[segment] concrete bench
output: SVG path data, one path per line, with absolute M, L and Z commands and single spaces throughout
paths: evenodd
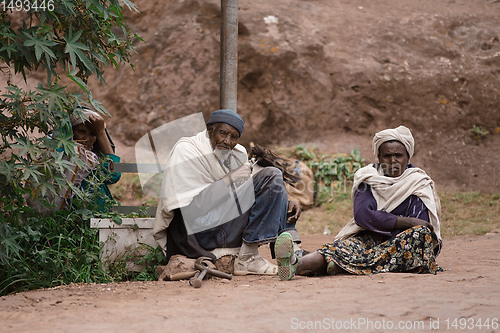
M 108 218 L 92 218 L 90 222 L 90 227 L 99 229 L 99 241 L 102 245 L 101 256 L 101 260 L 109 262 L 126 257 L 127 259 L 126 266 L 128 270 L 139 271 L 145 268 L 145 265 L 138 265 L 133 262 L 137 257 L 147 254 L 149 247 L 155 248 L 160 245 L 153 239 L 153 233 L 154 217 L 156 213 L 156 207 L 130 206 L 113 206 L 112 211 L 122 214 L 127 215 L 134 213 L 146 214 L 149 217 L 139 217 L 123 218 L 120 225 Z M 141 172 L 154 173 L 161 173 L 163 165 L 153 164 L 144 164 L 138 165 L 134 163 L 116 163 L 114 166 L 114 171 L 124 173 L 137 173 Z
M 120 226 L 110 219 L 106 218 L 102 219 L 98 218 L 92 218 L 90 222 L 90 227 L 99 229 L 99 241 L 102 246 L 100 257 L 104 262 L 112 262 L 118 259 L 127 258 L 126 265 L 127 269 L 133 271 L 139 271 L 145 268 L 145 265 L 139 265 L 134 262 L 138 256 L 146 255 L 149 251 L 150 247 L 155 248 L 160 246 L 153 237 L 153 232 L 154 218 L 123 218 Z

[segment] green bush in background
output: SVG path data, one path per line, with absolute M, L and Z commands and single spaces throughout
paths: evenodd
M 51 2 L 53 7 L 38 11 L 34 8 L 27 11 L 8 10 L 0 12 L 0 73 L 8 84 L 0 89 L 0 129 L 2 136 L 0 143 L 0 263 L 0 295 L 23 290 L 75 282 L 104 282 L 137 278 L 144 279 L 153 278 L 151 269 L 138 275 L 123 271 L 124 263 L 115 263 L 106 270 L 99 258 L 99 244 L 96 230 L 90 229 L 88 221 L 93 215 L 92 198 L 78 190 L 64 175 L 64 171 L 69 168 L 69 163 L 62 158 L 65 153 L 78 165 L 84 166 L 74 152 L 74 144 L 71 137 L 69 117 L 77 104 L 89 106 L 102 114 L 108 114 L 107 110 L 95 99 L 87 84 L 89 77 L 94 76 L 104 85 L 104 68 L 111 66 L 118 68 L 120 64 L 131 64 L 129 56 L 134 50 L 134 43 L 142 40 L 131 29 L 122 15 L 122 6 L 118 0 L 69 0 Z M 26 196 L 43 197 L 49 192 L 56 193 L 59 187 L 70 186 L 80 203 L 79 208 L 72 211 L 60 211 L 49 217 L 40 217 L 24 205 Z M 28 75 L 35 72 L 44 76 L 44 81 L 33 88 L 23 88 L 13 83 L 15 75 L 21 77 L 31 86 Z M 121 0 L 129 9 L 137 11 L 136 5 L 127 0 Z M 140 259 L 152 262 L 157 253 Z M 100 213 L 100 217 L 110 217 L 119 223 L 119 217 L 115 215 L 104 216 Z
M 338 196 L 344 197 L 350 193 L 355 172 L 364 166 L 364 159 L 362 159 L 359 149 L 352 150 L 350 154 L 337 154 L 333 155 L 321 154 L 314 148 L 308 148 L 300 145 L 295 147 L 292 153 L 297 159 L 301 160 L 313 171 L 317 185 L 317 192 L 315 202 L 316 205 L 320 205 Z
M 155 266 L 164 259 L 162 251 L 151 248 L 146 256 L 137 258 L 136 262 L 146 264 L 146 269 L 141 272 L 131 272 L 126 269 L 127 256 L 110 263 L 102 262 L 99 256 L 100 248 L 98 230 L 89 228 L 88 217 L 92 212 L 88 210 L 68 211 L 59 211 L 50 217 L 42 218 L 29 214 L 30 208 L 16 211 L 20 216 L 9 223 L 0 223 L 0 264 L 2 268 L 0 272 L 0 295 L 27 290 L 79 282 L 94 283 L 102 283 L 132 280 L 156 280 Z
M 55 192 L 58 186 L 70 186 L 63 174 L 69 164 L 62 159 L 63 151 L 77 162 L 70 131 L 64 129 L 69 127 L 69 117 L 76 105 L 89 105 L 102 114 L 109 114 L 106 110 L 93 96 L 87 85 L 88 78 L 94 76 L 105 85 L 103 68 L 111 65 L 118 67 L 119 63 L 130 63 L 129 56 L 134 49 L 133 41 L 139 38 L 129 27 L 122 16 L 122 8 L 118 0 L 105 1 L 99 0 L 55 1 L 53 10 L 23 12 L 28 18 L 20 16 L 20 12 L 8 10 L 0 13 L 0 61 L 6 65 L 0 65 L 2 73 L 7 80 L 7 87 L 0 87 L 0 128 L 2 135 L 0 146 L 0 184 L 2 198 L 8 198 L 18 205 L 22 205 L 24 195 L 44 196 L 48 192 Z M 36 71 L 45 74 L 46 81 L 30 91 L 11 83 L 13 75 L 20 75 L 27 81 L 27 75 Z M 130 1 L 122 1 L 132 9 L 137 9 Z M 75 88 L 69 89 L 67 84 L 72 84 Z

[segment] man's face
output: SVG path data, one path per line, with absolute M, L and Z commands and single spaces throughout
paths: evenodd
M 407 166 L 409 162 L 409 157 L 405 148 L 403 144 L 397 141 L 391 141 L 383 143 L 380 147 L 379 152 L 379 162 L 385 176 L 392 177 L 399 177 L 403 173 Z
M 228 151 L 233 149 L 236 145 L 240 136 L 238 131 L 233 127 L 227 124 L 223 123 L 215 123 L 213 129 L 214 130 L 209 131 L 209 136 L 212 147 L 215 150 Z

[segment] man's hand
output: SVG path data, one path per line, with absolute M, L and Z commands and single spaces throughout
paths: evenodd
M 288 224 L 296 222 L 299 217 L 300 217 L 301 213 L 301 208 L 299 204 L 293 201 L 288 201 L 288 206 L 287 217 L 288 215 L 287 222 Z
M 223 179 L 226 183 L 226 185 L 229 185 L 231 181 L 234 183 L 238 184 L 242 184 L 243 183 L 250 178 L 252 171 L 252 167 L 249 163 L 245 163 L 241 165 L 241 166 L 225 175 Z

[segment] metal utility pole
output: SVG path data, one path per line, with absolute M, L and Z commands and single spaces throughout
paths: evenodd
M 238 0 L 221 0 L 221 33 L 220 70 L 220 109 L 230 109 L 237 112 L 237 82 L 238 42 Z

